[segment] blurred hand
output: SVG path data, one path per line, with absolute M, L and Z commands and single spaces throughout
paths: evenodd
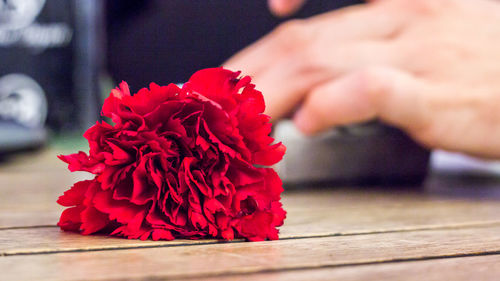
M 500 2 L 491 0 L 379 0 L 363 5 L 353 6 L 306 19 L 286 22 L 259 41 L 241 51 L 226 62 L 224 66 L 251 75 L 258 89 L 262 90 L 267 104 L 266 113 L 276 120 L 295 112 L 294 122 L 305 134 L 313 134 L 334 126 L 377 119 L 403 129 L 421 143 L 431 148 L 439 148 L 490 157 L 500 157 Z

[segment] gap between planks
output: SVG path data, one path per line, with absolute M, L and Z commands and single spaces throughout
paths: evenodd
M 194 246 L 231 243 L 237 243 L 246 242 L 242 239 L 238 239 L 231 241 L 213 240 L 215 239 L 185 240 L 180 239 L 169 241 L 144 241 L 114 237 L 98 236 L 93 237 L 106 237 L 107 240 L 111 239 L 115 242 L 122 241 L 127 243 L 135 241 L 138 244 L 128 245 L 114 244 L 110 246 L 98 246 L 87 248 L 67 247 L 69 248 L 51 249 L 42 248 L 40 249 L 23 249 L 9 250 L 0 252 L 0 257 L 5 256 L 31 255 L 88 252 L 122 250 L 157 248 L 176 247 Z M 317 238 L 322 238 L 348 236 L 370 235 L 396 233 L 400 233 L 418 231 L 454 230 L 470 228 L 486 228 L 494 226 L 500 226 L 500 221 L 499 222 L 473 223 L 439 226 L 419 227 L 384 230 L 347 232 L 342 232 L 319 234 L 297 235 L 287 235 L 280 237 L 280 240 L 295 240 Z M 33 228 L 45 228 L 45 226 L 41 226 Z M 51 228 L 57 227 L 55 226 L 48 226 Z
M 167 279 L 198 278 L 202 277 L 283 272 L 294 270 L 305 270 L 406 262 L 477 256 L 491 256 L 500 254 L 500 226 L 495 227 L 452 230 L 419 231 L 400 233 L 391 233 L 345 237 L 331 237 L 299 240 L 293 239 L 278 241 L 255 243 L 241 243 L 213 245 L 202 245 L 198 247 L 165 247 L 153 249 L 136 249 L 121 251 L 106 251 L 90 253 L 63 253 L 59 255 L 43 255 L 13 256 L 0 258 L 0 271 L 8 278 L 31 280 L 35 278 L 44 280 L 125 279 L 147 279 L 158 278 Z M 26 265 L 31 265 L 30 270 L 26 270 Z
M 442 272 L 447 270 L 446 266 L 458 265 L 459 272 L 449 271 L 445 273 L 447 277 L 452 277 L 451 280 L 473 280 L 497 280 L 500 273 L 500 268 L 487 268 L 484 273 L 470 272 L 465 277 L 464 267 L 470 266 L 471 260 L 480 260 L 475 266 L 482 265 L 492 266 L 500 264 L 500 251 L 488 253 L 455 255 L 451 256 L 437 256 L 381 261 L 362 263 L 341 264 L 328 266 L 310 267 L 302 267 L 275 269 L 264 269 L 258 272 L 228 272 L 209 275 L 198 276 L 194 275 L 178 276 L 175 280 L 203 280 L 207 281 L 212 280 L 241 280 L 286 280 L 290 281 L 297 280 L 387 280 L 444 280 Z M 147 280 L 164 280 L 164 278 L 152 276 Z M 417 276 L 408 275 L 409 270 L 416 270 Z M 434 276 L 430 279 L 428 274 L 430 269 L 434 271 Z M 126 280 L 138 280 L 128 278 Z

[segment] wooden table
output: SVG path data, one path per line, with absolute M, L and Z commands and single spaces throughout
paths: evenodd
M 495 180 L 448 177 L 432 177 L 419 188 L 339 188 L 306 188 L 285 192 L 283 200 L 289 216 L 281 229 L 281 240 L 247 243 L 241 241 L 223 242 L 212 240 L 139 241 L 99 236 L 84 236 L 60 231 L 55 225 L 62 208 L 55 203 L 57 197 L 75 181 L 84 178 L 84 174 L 66 172 L 65 165 L 56 159 L 54 149 L 39 153 L 24 155 L 0 167 L 0 280 L 90 280 L 115 279 L 287 280 L 500 280 L 500 184 Z

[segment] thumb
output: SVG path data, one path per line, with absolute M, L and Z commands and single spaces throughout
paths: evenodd
M 377 119 L 410 132 L 419 129 L 428 123 L 423 103 L 424 95 L 429 92 L 426 84 L 407 73 L 392 68 L 371 68 L 352 73 L 340 78 L 326 83 L 314 89 L 306 98 L 304 102 L 294 117 L 294 122 L 299 129 L 306 134 L 312 134 L 326 130 L 334 126 L 360 122 Z
M 296 12 L 302 7 L 306 0 L 268 0 L 268 5 L 270 10 L 275 16 L 282 17 L 290 16 Z

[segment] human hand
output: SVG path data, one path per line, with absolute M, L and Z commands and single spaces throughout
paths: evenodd
M 293 121 L 305 134 L 313 134 L 335 126 L 375 119 L 399 127 L 425 146 L 463 152 L 481 156 L 500 157 L 500 23 L 500 3 L 489 0 L 380 0 L 363 5 L 353 6 L 302 20 L 295 20 L 284 23 L 262 39 L 233 56 L 224 66 L 233 69 L 240 69 L 246 74 L 253 76 L 253 81 L 264 94 L 267 106 L 266 113 L 276 120 L 291 114 L 298 108 Z

